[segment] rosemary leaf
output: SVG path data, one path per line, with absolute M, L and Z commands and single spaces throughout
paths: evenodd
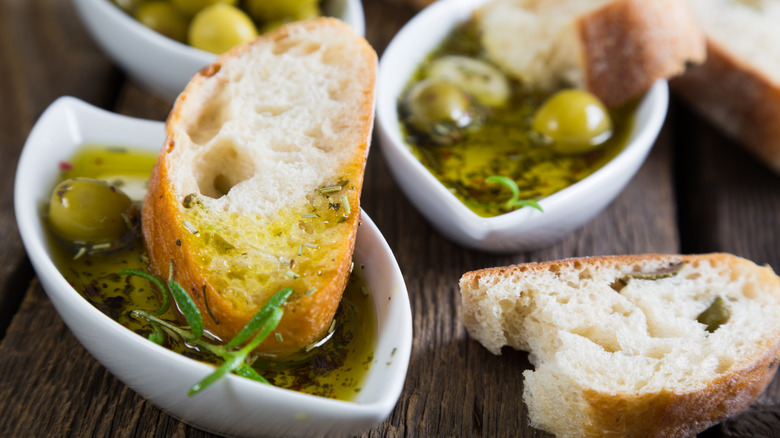
M 251 366 L 245 363 L 241 363 L 234 371 L 237 375 L 266 384 L 270 384 L 270 382 L 261 375 L 254 370 Z
M 276 307 L 271 312 L 263 326 L 249 343 L 240 350 L 237 353 L 247 357 L 259 344 L 263 342 L 272 331 L 276 329 L 284 313 L 283 309 Z
M 150 325 L 152 326 L 153 332 L 148 335 L 148 339 L 153 342 L 159 345 L 162 345 L 164 341 L 164 334 L 162 330 L 158 324 L 151 322 Z
M 225 358 L 225 362 L 213 372 L 199 382 L 192 386 L 188 392 L 188 396 L 192 396 L 196 394 L 212 384 L 238 367 L 243 363 L 245 356 L 241 355 L 229 355 Z
M 170 279 L 168 285 L 175 300 L 179 308 L 190 326 L 192 333 L 192 338 L 189 340 L 197 340 L 203 335 L 203 322 L 201 314 L 194 302 L 191 298 L 178 283 Z
M 171 258 L 170 265 L 168 283 L 168 287 L 176 303 L 190 326 L 192 333 L 190 340 L 197 340 L 203 335 L 203 322 L 201 314 L 198 308 L 190 296 L 186 292 L 179 283 L 173 280 L 173 261 Z
M 338 185 L 333 185 L 335 186 L 328 186 L 322 187 L 318 189 L 319 193 L 324 195 L 325 194 L 334 193 L 342 190 L 342 186 Z
M 272 315 L 273 311 L 281 307 L 292 293 L 293 289 L 289 287 L 281 290 L 274 294 L 258 312 L 253 317 L 239 333 L 227 344 L 227 348 L 233 348 L 243 343 L 258 331 Z
M 346 195 L 343 195 L 341 199 L 342 199 L 342 205 L 345 211 L 346 216 L 347 215 L 351 214 L 351 210 L 349 201 Z
M 133 269 L 126 269 L 119 272 L 120 275 L 132 275 L 140 277 L 152 282 L 160 291 L 162 296 L 163 302 L 161 308 L 154 313 L 154 315 L 160 315 L 164 313 L 168 310 L 170 301 L 165 287 L 162 282 L 156 277 L 148 273 L 141 271 Z
M 492 183 L 497 183 L 502 185 L 508 188 L 512 193 L 512 198 L 506 203 L 508 204 L 519 199 L 519 189 L 515 181 L 510 178 L 503 176 L 494 175 L 489 177 L 485 179 L 485 182 Z
M 542 212 L 543 212 L 543 210 L 541 206 L 534 200 L 528 199 L 526 200 L 517 200 L 512 204 L 518 208 L 520 208 L 526 206 L 528 206 L 536 209 Z
M 516 182 L 510 178 L 504 176 L 494 175 L 485 179 L 485 182 L 492 183 L 496 183 L 506 186 L 512 193 L 512 197 L 505 203 L 505 207 L 511 210 L 517 208 L 521 208 L 527 206 L 531 207 L 543 212 L 542 207 L 534 200 L 529 199 L 521 200 L 519 199 L 520 191 Z

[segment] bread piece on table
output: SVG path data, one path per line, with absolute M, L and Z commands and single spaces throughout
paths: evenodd
M 536 369 L 524 371 L 524 398 L 532 425 L 562 437 L 688 437 L 746 408 L 761 393 L 776 371 L 780 354 L 780 280 L 771 269 L 728 254 L 697 255 L 645 255 L 583 258 L 479 270 L 464 274 L 460 281 L 464 323 L 471 336 L 497 355 L 504 345 L 530 352 L 529 359 Z M 711 332 L 696 319 L 715 302 L 717 296 L 726 302 L 731 316 Z
M 475 15 L 488 56 L 494 62 L 519 78 L 548 90 L 562 84 L 588 89 L 609 106 L 619 105 L 641 95 L 655 82 L 682 73 L 688 63 L 697 63 L 703 61 L 705 54 L 704 38 L 684 0 L 493 0 L 478 10 Z
M 780 3 L 773 0 L 689 0 L 692 9 L 706 35 L 708 58 L 703 65 L 688 70 L 685 74 L 671 83 L 674 92 L 681 96 L 696 110 L 710 120 L 725 133 L 746 147 L 776 172 L 780 174 L 780 46 Z
M 157 274 L 167 277 L 171 259 L 175 279 L 191 294 L 201 311 L 205 328 L 224 340 L 230 340 L 272 295 L 286 286 L 294 288 L 277 331 L 258 348 L 266 353 L 287 354 L 318 340 L 329 328 L 348 278 L 360 214 L 359 201 L 372 128 L 376 55 L 367 42 L 339 20 L 323 18 L 284 26 L 226 54 L 194 76 L 175 103 L 166 123 L 167 138 L 152 174 L 143 211 L 143 231 L 152 265 Z

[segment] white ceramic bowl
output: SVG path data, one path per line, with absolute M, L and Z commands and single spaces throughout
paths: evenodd
M 158 34 L 140 23 L 121 10 L 109 0 L 72 0 L 78 14 L 89 32 L 104 52 L 126 72 L 149 91 L 162 98 L 171 101 L 183 90 L 190 78 L 202 68 L 215 62 L 217 55 L 197 49 Z M 364 14 L 360 0 L 326 0 L 323 7 L 325 15 L 336 17 L 346 22 L 360 35 L 364 35 L 365 29 Z
M 326 399 L 266 385 L 233 375 L 224 378 L 194 397 L 187 397 L 188 388 L 212 371 L 213 367 L 190 359 L 155 344 L 118 324 L 86 301 L 65 280 L 54 265 L 39 208 L 47 201 L 56 179 L 60 160 L 67 160 L 80 145 L 87 143 L 121 144 L 156 151 L 163 144 L 163 123 L 130 118 L 100 110 L 74 98 L 64 97 L 54 102 L 43 114 L 34 127 L 26 143 L 18 165 L 14 190 L 16 218 L 24 245 L 41 282 L 51 301 L 69 328 L 87 350 L 118 378 L 142 396 L 171 415 L 198 428 L 230 436 L 311 436 L 352 434 L 375 426 L 392 412 L 402 389 L 411 352 L 412 330 L 411 313 L 405 283 L 391 251 L 371 219 L 363 212 L 355 250 L 355 265 L 365 265 L 365 277 L 369 285 L 378 317 L 378 337 L 374 352 L 374 363 L 355 402 Z
M 422 11 L 403 27 L 390 43 L 380 60 L 377 106 L 377 124 L 382 151 L 396 180 L 412 203 L 443 235 L 455 242 L 471 248 L 492 252 L 512 252 L 532 250 L 551 245 L 582 225 L 606 207 L 622 190 L 644 161 L 658 134 L 665 118 L 668 105 L 668 85 L 663 81 L 656 83 L 643 98 L 637 109 L 634 126 L 625 149 L 605 166 L 583 180 L 540 201 L 543 213 L 531 208 L 524 208 L 500 216 L 489 218 L 480 217 L 465 206 L 428 171 L 413 155 L 403 140 L 397 110 L 398 99 L 412 74 L 422 61 L 449 33 L 456 24 L 467 21 L 473 10 L 488 0 L 440 0 Z

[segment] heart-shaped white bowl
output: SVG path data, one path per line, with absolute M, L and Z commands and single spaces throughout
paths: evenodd
M 78 14 L 88 31 L 104 52 L 126 72 L 149 91 L 162 98 L 171 101 L 182 91 L 192 76 L 202 68 L 215 62 L 217 55 L 194 48 L 166 37 L 148 28 L 124 12 L 109 0 L 72 0 Z M 360 0 L 326 0 L 323 4 L 323 14 L 340 19 L 348 24 L 361 36 L 365 34 L 365 18 Z
M 79 146 L 86 143 L 120 145 L 157 151 L 164 142 L 164 123 L 130 118 L 101 110 L 72 97 L 63 97 L 54 102 L 42 115 L 34 127 L 25 145 L 18 165 L 14 190 L 16 218 L 24 245 L 42 285 L 60 316 L 85 348 L 114 375 L 142 396 L 171 415 L 195 427 L 229 436 L 312 436 L 352 434 L 374 427 L 388 416 L 394 407 L 403 387 L 412 346 L 412 325 L 410 305 L 404 280 L 392 253 L 382 235 L 368 216 L 363 212 L 354 257 L 356 266 L 365 266 L 364 272 L 377 314 L 378 332 L 373 361 L 361 391 L 354 402 L 326 399 L 262 384 L 230 374 L 194 397 L 187 397 L 188 388 L 214 370 L 212 366 L 185 357 L 155 344 L 125 328 L 95 308 L 71 287 L 55 266 L 40 207 L 47 202 L 58 175 L 58 163 L 68 160 Z
M 635 174 L 646 158 L 663 124 L 668 106 L 668 87 L 665 81 L 657 82 L 643 97 L 637 108 L 632 129 L 626 146 L 620 154 L 588 177 L 540 201 L 543 213 L 532 208 L 524 208 L 499 216 L 487 218 L 478 216 L 461 202 L 423 166 L 404 142 L 397 110 L 398 100 L 413 73 L 429 53 L 440 44 L 457 24 L 467 21 L 474 10 L 489 0 L 440 0 L 419 13 L 401 29 L 388 46 L 380 61 L 377 106 L 377 124 L 381 149 L 397 182 L 415 207 L 447 238 L 463 246 L 490 252 L 513 252 L 533 250 L 553 244 L 591 219 L 613 201 Z

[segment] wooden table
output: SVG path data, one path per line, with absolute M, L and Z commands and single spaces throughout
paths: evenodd
M 646 163 L 624 191 L 604 212 L 556 245 L 536 252 L 499 256 L 476 252 L 454 245 L 435 232 L 399 191 L 375 143 L 366 172 L 363 205 L 387 238 L 406 279 L 414 316 L 414 343 L 406 386 L 391 417 L 364 436 L 547 436 L 528 426 L 522 398 L 522 371 L 530 367 L 526 353 L 507 350 L 495 357 L 470 338 L 461 323 L 457 281 L 462 273 L 476 268 L 577 256 L 655 252 L 669 253 L 730 252 L 780 269 L 780 178 L 674 99 L 664 129 Z M 0 0 L 0 180 L 5 188 L 1 194 L 0 239 L 0 436 L 109 436 L 202 437 L 211 436 L 167 416 L 113 377 L 84 350 L 63 324 L 38 283 L 19 239 L 12 207 L 12 185 L 17 160 L 28 133 L 41 112 L 58 96 L 71 95 L 118 113 L 159 120 L 164 119 L 171 105 L 139 89 L 101 52 L 83 28 L 69 2 L 62 0 Z M 776 379 L 748 412 L 700 434 L 704 437 L 780 436 L 780 377 Z M 380 55 L 392 36 L 415 11 L 376 0 L 364 0 L 368 39 Z

